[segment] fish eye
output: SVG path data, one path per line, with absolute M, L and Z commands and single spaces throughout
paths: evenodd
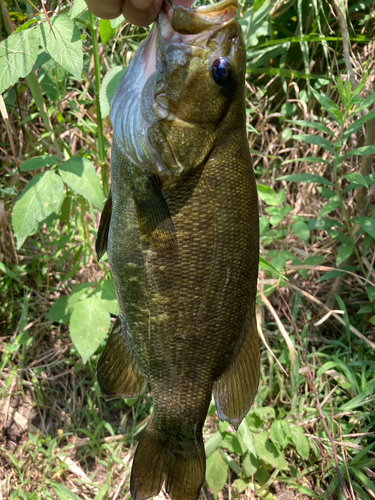
M 213 62 L 212 67 L 212 74 L 213 78 L 218 85 L 224 85 L 230 82 L 232 74 L 232 66 L 230 61 L 226 58 L 220 57 Z

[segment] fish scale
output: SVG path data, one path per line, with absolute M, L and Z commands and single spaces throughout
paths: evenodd
M 140 45 L 114 98 L 111 115 L 114 130 L 111 196 L 105 204 L 97 238 L 98 258 L 108 249 L 108 258 L 118 296 L 120 313 L 98 366 L 98 382 L 105 398 L 133 397 L 142 393 L 148 383 L 152 393 L 154 410 L 151 418 L 139 441 L 134 460 L 131 478 L 131 494 L 135 500 L 142 500 L 157 494 L 163 483 L 173 500 L 196 500 L 205 477 L 205 459 L 202 431 L 213 391 L 219 417 L 237 428 L 247 412 L 256 393 L 259 376 L 259 351 L 255 319 L 255 302 L 259 248 L 257 192 L 247 139 L 244 88 L 246 55 L 240 27 L 235 17 L 236 5 L 235 0 L 224 0 L 209 7 L 190 9 L 179 6 L 172 11 L 164 7 L 154 28 L 145 43 Z M 214 67 L 224 65 L 219 75 L 213 78 Z M 220 78 L 226 78 L 228 66 L 230 76 L 221 85 Z

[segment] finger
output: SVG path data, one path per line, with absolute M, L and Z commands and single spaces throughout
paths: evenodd
M 125 1 L 122 7 L 122 12 L 126 20 L 138 26 L 145 27 L 152 23 L 156 18 L 160 11 L 163 0 L 125 0 Z
M 122 0 L 105 0 L 107 1 L 99 0 L 85 0 L 91 12 L 98 17 L 105 19 L 113 19 L 121 15 Z

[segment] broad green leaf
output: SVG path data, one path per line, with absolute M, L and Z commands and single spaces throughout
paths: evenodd
M 283 449 L 287 446 L 288 442 L 288 440 L 283 429 L 282 424 L 280 420 L 276 420 L 271 424 L 270 435 L 271 439 L 274 443 L 278 445 Z
M 301 239 L 307 243 L 309 242 L 310 236 L 310 231 L 306 222 L 300 220 L 295 222 L 294 222 L 292 227 L 295 234 Z
M 13 225 L 17 240 L 17 249 L 21 247 L 27 236 L 34 234 L 38 229 L 39 222 L 43 221 L 53 212 L 58 212 L 64 197 L 64 186 L 62 180 L 53 170 L 37 174 L 28 184 L 15 204 L 13 212 Z
M 293 182 L 297 182 L 306 183 L 312 182 L 317 183 L 323 185 L 332 186 L 333 184 L 332 182 L 325 178 L 316 174 L 303 173 L 299 174 L 291 174 L 280 177 L 275 180 L 285 180 Z
M 309 444 L 302 427 L 301 427 L 297 425 L 289 429 L 291 430 L 292 440 L 296 447 L 297 452 L 303 459 L 307 460 L 309 456 Z
M 241 479 L 236 479 L 233 483 L 233 488 L 234 488 L 239 492 L 237 493 L 241 493 L 246 490 L 246 489 L 249 485 L 249 482 L 245 481 Z
M 100 99 L 100 106 L 102 114 L 102 119 L 108 116 L 110 112 L 110 103 L 113 96 L 122 78 L 126 71 L 126 67 L 119 66 L 115 66 L 108 71 L 105 76 L 102 82 L 99 95 Z
M 82 358 L 84 364 L 86 363 L 89 357 L 94 354 L 107 335 L 110 325 L 110 316 L 107 310 L 103 307 L 99 298 L 94 293 L 90 297 L 86 297 L 81 300 L 75 305 L 71 315 L 70 324 L 70 334 L 73 342 Z
M 41 168 L 55 165 L 60 162 L 59 158 L 53 155 L 39 155 L 41 156 L 34 157 L 27 160 L 22 163 L 20 167 L 22 172 L 23 171 L 36 170 Z
M 257 457 L 256 450 L 254 444 L 253 438 L 251 432 L 248 427 L 246 420 L 243 420 L 238 429 L 238 431 L 248 451 L 256 457 Z
M 220 431 L 217 431 L 206 441 L 205 445 L 205 449 L 206 457 L 208 458 L 213 452 L 219 448 L 222 440 L 222 435 Z
M 48 23 L 44 22 L 39 25 L 41 36 L 41 43 L 45 50 L 50 54 L 53 59 L 76 78 L 80 81 L 83 68 L 83 60 L 82 41 L 80 36 L 80 32 L 73 21 L 68 14 L 61 14 L 50 18 L 53 29 L 53 34 Z
M 268 186 L 262 184 L 258 184 L 257 186 L 259 198 L 269 205 L 273 205 L 274 206 L 278 204 L 277 201 L 276 194 L 274 190 Z
M 251 453 L 250 452 L 246 452 L 242 457 L 242 461 L 241 459 L 243 469 L 246 476 L 250 477 L 258 470 L 259 466 L 259 461 L 257 457 Z
M 339 266 L 348 258 L 351 256 L 354 251 L 354 247 L 353 247 L 352 243 L 348 244 L 342 244 L 337 255 L 336 260 L 336 265 Z
M 100 35 L 103 45 L 106 45 L 115 32 L 115 29 L 112 28 L 110 20 L 106 19 L 101 19 L 99 22 L 99 29 Z
M 122 14 L 118 17 L 110 20 L 111 26 L 114 30 L 115 29 L 122 24 L 125 20 L 124 16 Z
M 375 146 L 371 145 L 367 146 L 364 146 L 357 148 L 354 149 L 344 155 L 345 158 L 353 156 L 359 156 L 370 155 L 374 155 L 375 153 Z
M 87 5 L 85 1 L 86 0 L 74 0 L 73 6 L 70 13 L 70 18 L 73 19 L 77 18 L 79 15 L 87 9 Z
M 367 188 L 369 188 L 368 184 L 365 177 L 360 174 L 361 173 L 355 172 L 353 172 L 342 176 L 342 178 L 344 178 L 354 183 L 358 184 Z
M 221 444 L 221 448 L 227 449 L 228 450 L 232 453 L 242 455 L 242 449 L 238 439 L 234 434 L 230 433 L 225 433 L 224 438 Z
M 26 77 L 32 70 L 38 56 L 39 40 L 38 31 L 35 27 L 12 34 L 0 44 L 0 94 L 1 94 L 20 79 Z
M 68 304 L 68 297 L 69 296 L 65 295 L 59 298 L 53 305 L 47 314 L 47 319 L 54 321 L 54 322 L 68 324 L 70 319 L 71 311 Z
M 310 230 L 317 230 L 322 229 L 327 230 L 336 227 L 343 227 L 343 224 L 333 219 L 332 219 L 325 217 L 321 217 L 323 218 L 314 219 L 310 219 L 308 223 L 308 226 Z
M 375 112 L 373 111 L 369 113 L 358 119 L 355 119 L 355 120 L 352 124 L 346 131 L 343 136 L 344 140 L 346 140 L 362 126 L 368 121 L 374 118 L 375 118 Z M 353 114 L 354 115 L 358 114 L 356 110 Z
M 260 433 L 256 433 L 253 435 L 255 446 L 257 452 L 258 458 L 262 460 L 273 467 L 281 470 L 285 470 L 289 468 L 287 463 L 285 459 L 284 453 L 279 451 L 271 442 L 268 437 L 268 431 L 264 431 Z
M 216 498 L 218 497 L 218 493 L 222 490 L 227 481 L 228 469 L 228 465 L 221 451 L 216 449 L 207 460 L 206 479 L 209 487 L 213 490 L 214 496 Z
M 67 324 L 69 323 L 72 311 L 76 303 L 87 295 L 91 295 L 93 291 L 92 284 L 94 283 L 88 282 L 84 283 L 81 283 L 75 286 L 69 296 L 65 295 L 59 298 L 53 305 L 47 315 L 47 318 L 55 322 Z
M 329 97 L 322 92 L 317 92 L 313 87 L 309 87 L 317 100 L 326 111 L 330 113 L 337 123 L 341 125 L 343 124 L 343 115 L 340 109 L 337 104 L 332 101 Z
M 281 278 L 287 280 L 287 277 L 285 276 L 277 270 L 274 266 L 261 256 L 259 256 L 259 268 L 262 269 L 269 271 L 270 271 L 273 273 L 274 273 Z
M 254 46 L 258 44 L 259 37 L 266 36 L 271 34 L 271 20 L 269 14 L 274 4 L 268 0 L 265 0 L 259 8 L 248 8 L 240 22 L 246 46 Z
M 94 166 L 88 159 L 81 157 L 76 157 L 68 160 L 58 168 L 64 182 L 68 184 L 75 192 L 85 197 L 88 201 L 101 208 L 103 204 L 103 194 L 99 179 Z
M 100 299 L 103 307 L 110 313 L 116 316 L 119 314 L 119 309 L 117 296 L 115 287 L 113 279 L 107 279 L 109 280 L 102 281 L 96 289 L 96 294 Z
M 370 301 L 373 302 L 375 302 L 375 286 L 370 286 L 368 287 L 367 287 L 366 291 Z
M 335 150 L 329 141 L 326 139 L 317 135 L 305 134 L 297 134 L 292 136 L 293 139 L 309 144 L 317 145 L 321 147 L 326 150 L 330 151 L 333 154 L 335 154 Z
M 319 215 L 319 217 L 323 217 L 326 215 L 327 215 L 339 207 L 341 207 L 341 203 L 340 200 L 333 199 L 329 201 L 323 206 Z
M 375 238 L 375 220 L 374 218 L 364 217 L 357 217 L 353 219 L 355 223 L 356 223 L 361 226 L 361 228 L 365 231 L 373 238 Z

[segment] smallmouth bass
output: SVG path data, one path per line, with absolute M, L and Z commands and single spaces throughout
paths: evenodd
M 139 396 L 150 384 L 154 405 L 152 417 L 142 435 L 135 454 L 131 477 L 131 493 L 134 500 L 142 500 L 158 494 L 165 480 L 167 491 L 173 500 L 196 500 L 205 479 L 205 457 L 202 431 L 213 391 L 219 418 L 228 421 L 237 429 L 250 407 L 257 389 L 259 374 L 259 350 L 255 316 L 255 303 L 259 249 L 258 212 L 257 192 L 246 133 L 245 92 L 246 51 L 236 14 L 237 0 L 224 0 L 217 4 L 196 8 L 164 6 L 148 38 L 138 48 L 112 102 L 111 117 L 113 132 L 111 193 L 103 209 L 96 245 L 98 259 L 106 250 L 117 291 L 120 312 L 98 365 L 98 380 L 103 396 L 108 399 Z

